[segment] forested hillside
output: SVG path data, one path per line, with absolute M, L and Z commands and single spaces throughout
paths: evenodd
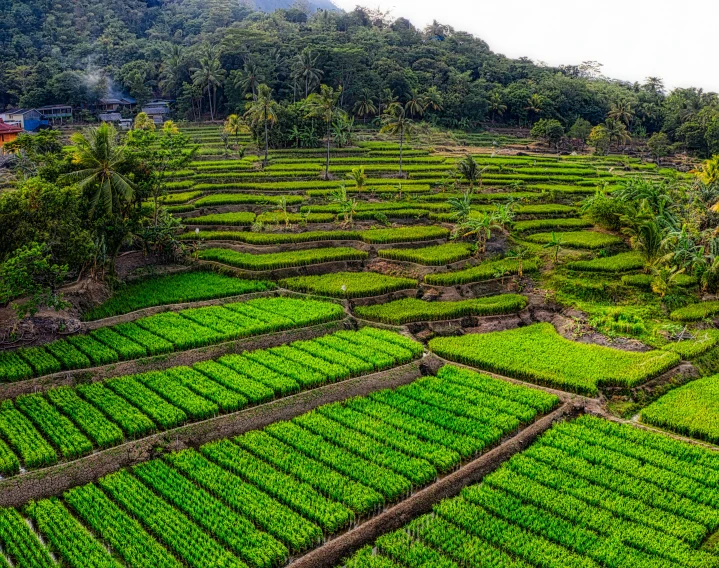
M 666 93 L 660 78 L 650 78 L 631 84 L 602 78 L 601 67 L 591 64 L 569 65 L 557 68 L 539 66 L 527 59 L 510 59 L 493 52 L 483 40 L 436 23 L 421 31 L 404 18 L 392 21 L 380 13 L 360 9 L 350 12 L 312 11 L 309 2 L 268 14 L 228 0 L 71 1 L 0 0 L 0 51 L 0 107 L 69 103 L 79 107 L 107 93 L 123 93 L 143 101 L 159 96 L 176 99 L 179 118 L 197 119 L 200 113 L 223 115 L 243 110 L 246 95 L 263 82 L 271 86 L 275 99 L 289 103 L 303 99 L 321 83 L 343 88 L 340 104 L 363 120 L 379 113 L 394 95 L 404 102 L 423 96 L 430 101 L 425 119 L 445 126 L 471 128 L 485 122 L 528 125 L 542 118 L 558 119 L 567 131 L 580 117 L 595 126 L 611 116 L 625 123 L 635 138 L 661 131 L 688 150 L 707 155 L 719 151 L 719 105 L 715 94 L 692 89 Z

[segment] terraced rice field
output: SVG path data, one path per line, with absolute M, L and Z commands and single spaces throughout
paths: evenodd
M 656 164 L 629 157 L 521 155 L 498 148 L 530 142 L 517 136 L 485 132 L 455 136 L 466 146 L 435 150 L 422 139 L 402 147 L 402 178 L 399 174 L 399 145 L 366 126 L 353 146 L 330 149 L 330 179 L 324 179 L 325 148 L 272 149 L 265 167 L 248 131 L 230 140 L 248 148 L 244 155 L 227 154 L 217 126 L 183 127 L 200 146 L 191 163 L 172 173 L 162 205 L 183 220 L 177 237 L 191 252 L 184 268 L 121 284 L 110 298 L 81 314 L 78 331 L 0 351 L 0 568 L 30 567 L 355 568 L 576 567 L 719 568 L 719 453 L 645 427 L 649 426 L 717 444 L 719 334 L 708 324 L 719 311 L 715 301 L 697 302 L 698 278 L 683 271 L 659 277 L 633 235 L 612 229 L 590 212 L 586 200 L 614 195 L 634 180 L 665 180 Z M 482 174 L 470 183 L 456 172 L 469 151 Z M 663 293 L 662 311 L 647 298 Z

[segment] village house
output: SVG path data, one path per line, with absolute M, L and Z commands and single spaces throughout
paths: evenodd
M 153 100 L 142 107 L 142 112 L 146 113 L 150 119 L 152 119 L 155 124 L 161 125 L 169 118 L 170 112 L 170 103 L 173 101 L 165 100 Z
M 22 131 L 23 131 L 21 127 L 15 125 L 11 125 L 4 123 L 0 117 L 0 149 L 2 149 L 6 143 L 13 142 Z
M 44 118 L 48 120 L 53 125 L 66 123 L 72 121 L 72 108 L 70 105 L 60 104 L 50 105 L 36 108 L 36 110 L 42 114 Z
M 14 109 L 0 112 L 0 118 L 6 125 L 19 126 L 22 130 L 31 132 L 38 130 L 40 126 L 48 124 L 48 120 L 44 118 L 43 114 L 36 109 Z

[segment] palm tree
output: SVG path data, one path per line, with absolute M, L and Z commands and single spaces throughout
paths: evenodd
M 406 116 L 405 107 L 395 101 L 388 108 L 382 119 L 383 124 L 380 133 L 386 133 L 399 136 L 400 149 L 399 162 L 399 177 L 403 178 L 403 146 L 405 137 L 410 138 L 416 132 L 417 128 L 414 122 Z
M 436 86 L 432 86 L 422 95 L 423 103 L 425 110 L 430 109 L 435 112 L 443 110 L 443 101 L 442 94 Z
M 468 219 L 471 212 L 471 198 L 472 194 L 470 190 L 464 191 L 461 197 L 453 197 L 448 199 L 447 203 L 449 206 L 451 217 L 461 224 Z
M 468 154 L 461 161 L 457 163 L 457 171 L 461 177 L 469 183 L 470 191 L 473 189 L 475 183 L 479 180 L 479 187 L 482 188 L 482 176 L 484 172 L 488 170 L 489 166 L 485 166 L 484 168 L 480 168 L 474 157 Z
M 492 113 L 492 123 L 494 123 L 496 115 L 503 116 L 503 114 L 507 109 L 507 105 L 503 103 L 502 97 L 498 91 L 493 91 L 489 99 L 489 107 Z
M 232 114 L 227 117 L 224 126 L 224 132 L 230 135 L 235 136 L 236 142 L 237 147 L 239 148 L 239 134 L 242 129 L 242 121 L 240 117 L 236 114 Z
M 624 123 L 614 118 L 607 118 L 604 124 L 609 140 L 610 146 L 613 141 L 616 141 L 618 145 L 625 143 L 631 140 L 631 137 Z
M 160 70 L 160 85 L 164 92 L 169 93 L 175 98 L 182 83 L 185 61 L 183 47 L 174 43 L 164 55 Z
M 205 46 L 205 52 L 200 58 L 198 64 L 200 66 L 191 69 L 192 73 L 192 82 L 203 90 L 207 90 L 211 119 L 214 120 L 214 113 L 215 109 L 213 104 L 216 94 L 217 88 L 221 86 L 227 72 L 222 67 L 221 63 L 217 54 L 209 44 Z
M 527 101 L 527 105 L 525 109 L 528 113 L 530 117 L 534 115 L 539 115 L 543 108 L 544 102 L 544 98 L 537 93 L 533 93 Z
M 377 113 L 377 108 L 374 103 L 374 101 L 369 90 L 368 89 L 364 89 L 358 98 L 353 108 L 353 112 L 358 116 L 362 118 L 365 123 L 367 116 L 371 116 Z
M 314 93 L 307 98 L 306 103 L 309 117 L 315 117 L 323 119 L 326 124 L 327 146 L 326 158 L 325 179 L 329 179 L 330 151 L 332 121 L 336 114 L 338 101 L 342 91 L 340 86 L 336 91 L 327 85 L 321 85 L 319 93 Z
M 661 256 L 663 239 L 663 232 L 657 217 L 646 200 L 643 200 L 638 208 L 630 205 L 627 206 L 627 213 L 619 217 L 623 227 L 622 232 L 630 238 L 630 245 L 642 255 L 646 265 L 652 265 Z
M 118 133 L 112 125 L 104 123 L 97 127 L 89 129 L 83 133 L 75 133 L 71 136 L 72 146 L 72 163 L 82 169 L 60 176 L 60 180 L 76 183 L 80 189 L 94 189 L 90 202 L 90 216 L 94 215 L 97 206 L 101 201 L 104 212 L 111 214 L 120 209 L 122 205 L 130 203 L 134 195 L 134 185 L 119 171 L 129 162 L 126 146 L 119 143 Z
M 611 109 L 608 113 L 608 117 L 619 121 L 625 124 L 628 129 L 634 116 L 630 103 L 626 101 L 620 101 L 611 105 Z
M 394 103 L 398 102 L 398 97 L 396 97 L 393 90 L 388 88 L 384 88 L 380 94 L 379 101 L 378 113 L 381 117 L 383 114 L 383 108 L 386 113 L 387 108 Z
M 409 96 L 407 101 L 405 104 L 405 111 L 411 116 L 422 116 L 425 111 L 425 107 L 424 103 L 423 98 L 416 94 L 416 92 L 412 91 Z
M 244 65 L 243 71 L 237 75 L 234 86 L 242 91 L 242 94 L 251 93 L 254 101 L 257 96 L 257 87 L 265 80 L 258 67 L 255 62 L 247 60 Z
M 365 166 L 360 166 L 356 168 L 352 168 L 351 172 L 347 174 L 347 177 L 353 181 L 354 181 L 358 192 L 361 194 L 366 184 L 367 178 L 365 174 Z
M 276 123 L 277 119 L 277 112 L 279 108 L 279 104 L 272 99 L 272 92 L 269 86 L 262 84 L 257 88 L 257 99 L 253 101 L 248 102 L 246 106 L 245 118 L 249 120 L 251 124 L 256 125 L 261 123 L 264 125 L 265 143 L 265 148 L 263 164 L 265 167 L 268 162 L 269 136 L 269 126 Z
M 316 83 L 319 83 L 323 75 L 323 71 L 317 68 L 316 64 L 319 56 L 313 54 L 312 50 L 305 48 L 297 57 L 293 69 L 295 76 L 299 79 L 303 79 L 305 83 L 305 98 L 309 96 L 311 87 L 313 88 Z

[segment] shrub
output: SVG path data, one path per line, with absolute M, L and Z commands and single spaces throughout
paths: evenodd
M 387 303 L 370 306 L 359 306 L 354 309 L 355 314 L 360 317 L 366 319 L 394 325 L 401 325 L 412 322 L 425 321 L 435 321 L 453 319 L 471 315 L 478 316 L 512 313 L 522 310 L 528 303 L 524 296 L 512 294 L 501 295 L 461 301 L 436 301 L 430 302 L 412 298 L 403 299 Z
M 565 339 L 559 335 L 551 324 L 542 323 L 507 331 L 432 339 L 429 344 L 431 350 L 445 358 L 477 367 L 483 370 L 503 374 L 520 379 L 591 395 L 596 395 L 598 386 L 613 386 L 632 387 L 652 379 L 679 363 L 680 358 L 677 354 L 666 351 L 628 352 L 602 346 L 578 343 Z
M 341 298 L 353 298 L 374 296 L 400 290 L 417 288 L 417 281 L 412 279 L 400 278 L 369 272 L 340 272 L 336 273 L 314 276 L 304 276 L 285 279 L 280 281 L 280 285 L 291 290 L 325 296 Z

